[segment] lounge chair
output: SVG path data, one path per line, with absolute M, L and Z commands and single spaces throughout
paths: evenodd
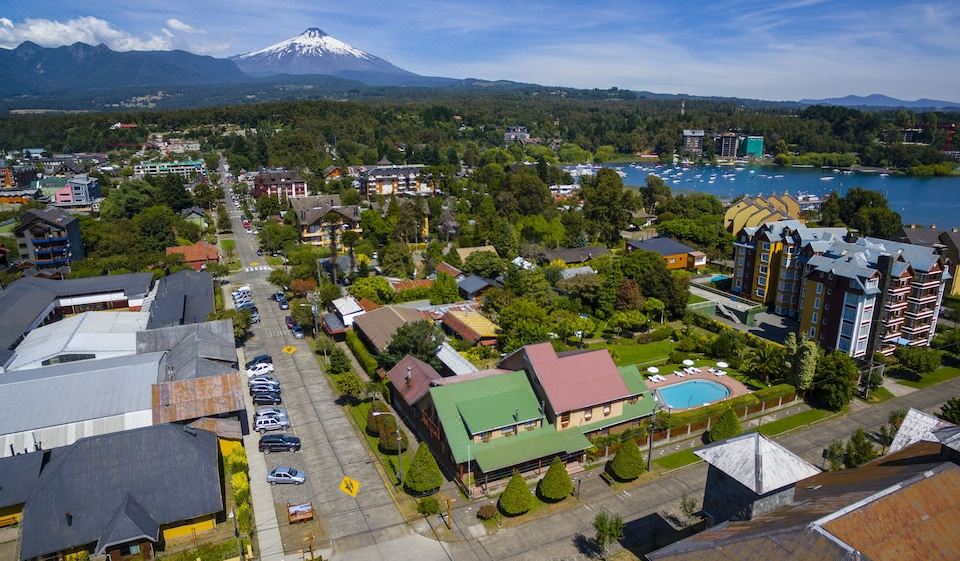
M 720 370 L 716 372 L 717 377 L 718 376 L 725 376 L 727 372 Z

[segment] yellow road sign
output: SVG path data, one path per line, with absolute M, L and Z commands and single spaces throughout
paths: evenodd
M 282 352 L 286 353 L 287 354 L 292 354 L 296 352 L 297 348 L 294 346 L 286 346 L 282 348 Z
M 350 495 L 352 497 L 356 497 L 359 491 L 361 485 L 359 481 L 353 479 L 345 475 L 339 486 L 339 489 L 346 494 Z
M 258 262 L 254 261 L 249 263 L 249 266 L 258 266 L 259 264 Z

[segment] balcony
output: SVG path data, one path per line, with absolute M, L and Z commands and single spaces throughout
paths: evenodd
M 941 279 L 938 275 L 937 277 L 915 278 L 911 284 L 912 288 L 931 288 L 939 286 L 941 283 Z
M 49 244 L 56 243 L 62 243 L 68 241 L 66 236 L 55 236 L 57 237 L 33 238 L 30 240 L 33 245 Z
M 930 291 L 928 292 L 922 292 L 918 294 L 910 294 L 907 298 L 908 301 L 912 303 L 920 303 L 935 302 L 939 295 L 939 291 Z
M 907 323 L 902 328 L 903 333 L 909 335 L 911 334 L 926 333 L 930 331 L 932 327 L 932 323 Z

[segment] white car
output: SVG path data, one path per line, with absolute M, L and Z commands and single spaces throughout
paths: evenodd
M 252 378 L 261 375 L 273 373 L 275 369 L 273 364 L 269 363 L 261 363 L 248 368 L 246 371 L 248 378 Z

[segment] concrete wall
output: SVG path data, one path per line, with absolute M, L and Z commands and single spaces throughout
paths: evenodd
M 776 490 L 761 496 L 715 467 L 709 466 L 703 501 L 703 512 L 709 516 L 711 524 L 715 525 L 730 520 L 749 520 L 788 504 L 792 501 L 795 489 L 792 485 Z

